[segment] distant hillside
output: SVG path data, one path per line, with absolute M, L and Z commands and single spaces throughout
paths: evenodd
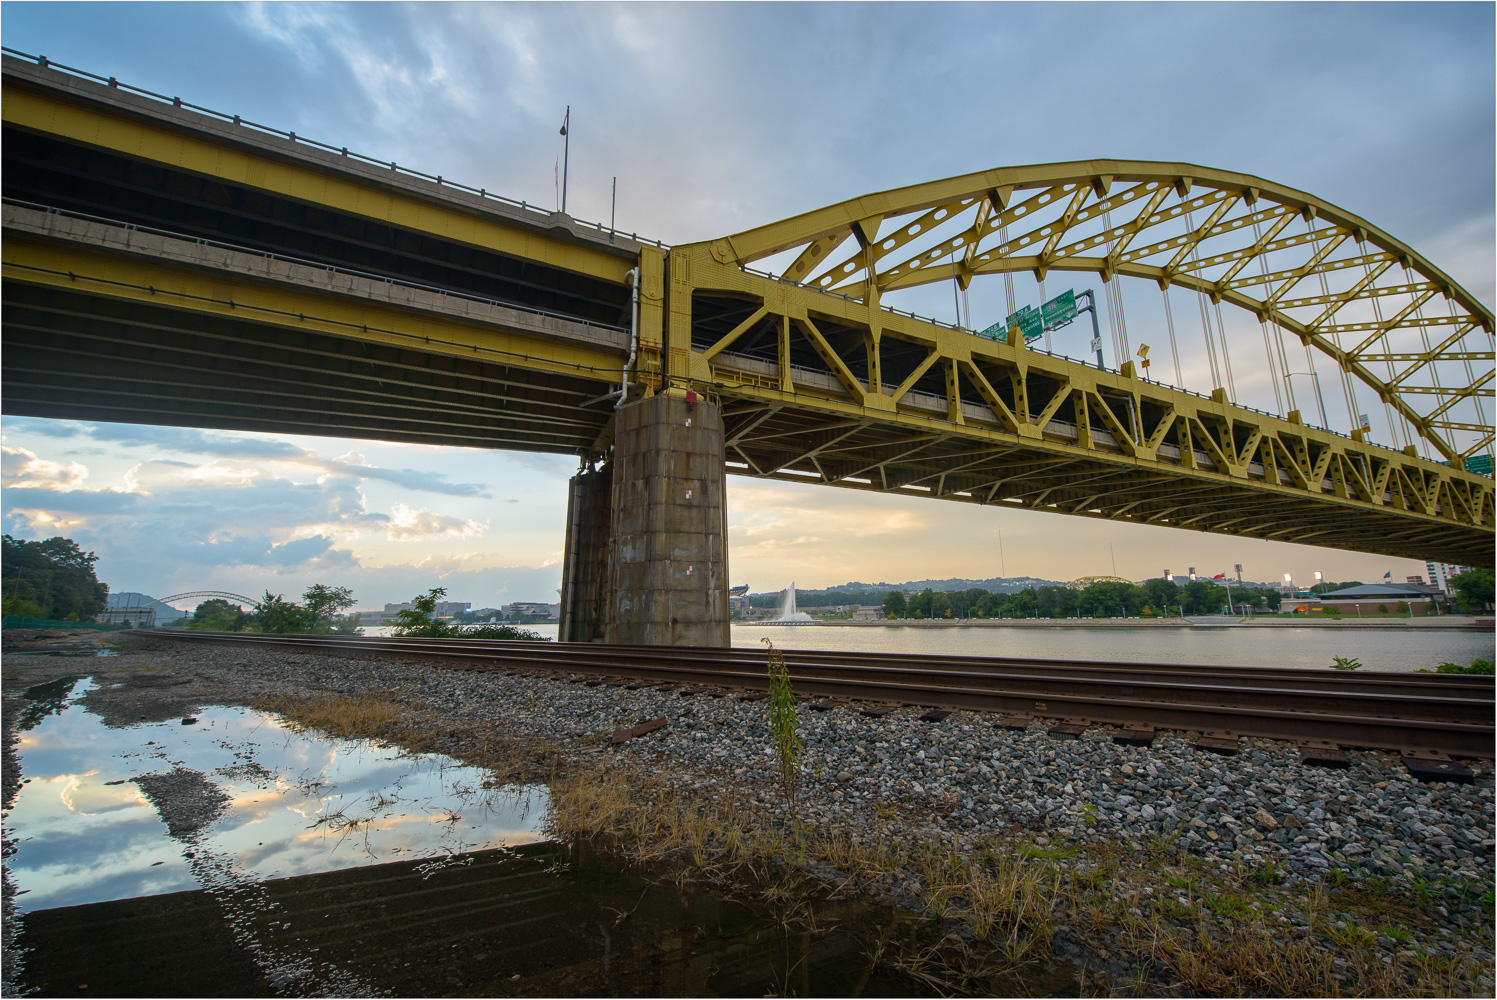
M 828 588 L 827 592 L 866 591 L 878 591 L 886 593 L 894 590 L 919 592 L 927 588 L 940 592 L 967 590 L 981 588 L 993 593 L 1016 593 L 1027 588 L 1051 585 L 1064 585 L 1066 581 L 1059 581 L 1030 577 L 967 579 L 955 578 L 918 580 L 895 584 L 886 582 L 874 583 L 853 582 Z
M 1065 582 L 1029 577 L 1012 578 L 992 578 L 981 580 L 951 578 L 940 580 L 925 580 L 896 583 L 881 582 L 875 583 L 851 582 L 822 589 L 797 588 L 798 602 L 812 607 L 804 598 L 811 595 L 843 596 L 846 600 L 831 603 L 856 603 L 858 598 L 877 597 L 879 602 L 890 591 L 919 592 L 929 588 L 934 591 L 957 591 L 981 588 L 992 593 L 1017 593 L 1027 588 L 1054 585 L 1063 586 Z M 779 593 L 779 591 L 767 591 L 750 595 L 750 597 L 763 597 Z
M 927 588 L 937 592 L 948 592 L 982 589 L 992 593 L 1017 593 L 1026 589 L 1050 586 L 1065 586 L 1069 581 L 1027 577 L 1008 578 L 966 579 L 961 578 L 927 579 L 900 583 L 878 582 L 850 582 L 821 589 L 796 588 L 798 603 L 807 606 L 846 603 L 879 603 L 886 594 L 895 590 L 907 593 L 918 593 Z M 1275 589 L 1278 584 L 1244 581 L 1242 586 L 1252 588 Z M 750 598 L 762 598 L 781 593 L 777 591 L 765 591 L 751 594 Z M 1183 585 L 1189 582 L 1187 574 L 1176 574 L 1175 583 Z M 1216 583 L 1228 583 L 1238 586 L 1234 577 Z M 1198 579 L 1210 581 L 1210 575 L 1198 574 Z M 824 601 L 815 599 L 823 596 L 829 599 Z

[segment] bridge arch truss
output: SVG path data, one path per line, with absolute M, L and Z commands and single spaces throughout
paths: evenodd
M 964 287 L 978 276 L 1029 271 L 1042 281 L 1053 273 L 1091 272 L 1106 282 L 1124 275 L 1197 292 L 1248 311 L 1260 322 L 1272 372 L 1293 400 L 1285 342 L 1304 345 L 1331 359 L 1350 400 L 1365 386 L 1359 407 L 1384 403 L 1403 447 L 1422 439 L 1441 459 L 1456 463 L 1490 448 L 1494 432 L 1482 396 L 1491 396 L 1493 381 L 1493 312 L 1436 266 L 1374 224 L 1309 194 L 1253 176 L 1187 164 L 1097 160 L 1001 168 L 865 196 L 713 241 L 714 259 L 746 267 L 785 254 L 782 276 L 799 284 L 876 304 L 889 292 L 955 279 Z M 1234 395 L 1227 357 L 1215 374 L 1229 399 Z

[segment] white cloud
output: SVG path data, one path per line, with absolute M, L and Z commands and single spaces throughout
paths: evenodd
M 396 503 L 392 509 L 388 525 L 388 536 L 390 540 L 404 542 L 430 539 L 440 537 L 470 537 L 480 535 L 487 529 L 487 524 L 433 512 L 424 508 L 416 509 L 402 503 Z
M 21 447 L 0 446 L 3 457 L 0 461 L 0 483 L 8 488 L 21 486 L 37 489 L 53 490 L 63 492 L 81 488 L 89 473 L 86 467 L 75 461 L 64 464 L 40 458 L 33 452 Z

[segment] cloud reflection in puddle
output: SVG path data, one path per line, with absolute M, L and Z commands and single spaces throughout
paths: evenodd
M 23 775 L 32 780 L 22 787 L 5 824 L 18 849 L 9 864 L 18 888 L 31 890 L 17 899 L 24 911 L 200 888 L 189 855 L 204 852 L 226 860 L 255 880 L 331 871 L 396 859 L 447 858 L 462 852 L 536 842 L 548 801 L 544 787 L 483 788 L 488 773 L 435 754 L 413 754 L 367 741 L 348 741 L 292 730 L 275 716 L 247 708 L 206 708 L 192 727 L 174 721 L 110 729 L 75 700 L 93 683 L 85 680 L 74 686 L 64 707 L 22 735 L 19 747 Z M 163 774 L 187 775 L 227 799 L 221 816 L 186 842 L 171 838 L 157 808 L 134 779 Z

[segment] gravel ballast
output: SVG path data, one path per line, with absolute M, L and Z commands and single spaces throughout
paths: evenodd
M 818 712 L 803 704 L 798 712 L 803 750 L 803 811 L 809 823 L 842 829 L 855 840 L 890 837 L 939 843 L 973 853 L 994 837 L 1021 831 L 1036 844 L 1152 844 L 1220 868 L 1271 865 L 1288 885 L 1370 881 L 1418 889 L 1439 932 L 1418 944 L 1429 953 L 1468 957 L 1475 941 L 1490 942 L 1491 915 L 1469 901 L 1493 880 L 1493 778 L 1491 761 L 1468 762 L 1474 783 L 1415 782 L 1395 754 L 1348 750 L 1345 770 L 1303 766 L 1293 745 L 1245 738 L 1235 757 L 1196 750 L 1190 733 L 1161 732 L 1150 748 L 1117 744 L 1101 726 L 1070 740 L 1051 735 L 1037 722 L 1022 731 L 997 728 L 987 716 L 959 711 L 934 724 L 920 721 L 920 709 L 903 708 L 878 717 L 863 717 L 855 704 Z M 541 738 L 560 755 L 596 760 L 601 753 L 706 796 L 730 783 L 774 812 L 772 737 L 765 703 L 703 693 L 688 697 L 674 688 L 592 687 L 563 678 L 483 673 L 382 658 L 321 656 L 267 649 L 190 645 L 138 635 L 119 656 L 87 662 L 6 664 L 6 707 L 19 687 L 67 672 L 134 674 L 148 683 L 94 689 L 84 703 L 115 725 L 163 715 L 155 702 L 168 695 L 173 715 L 197 705 L 247 703 L 262 698 L 389 692 L 396 699 L 440 713 L 454 731 L 515 731 Z M 865 891 L 919 908 L 919 885 L 909 873 L 893 872 Z M 614 747 L 605 738 L 615 731 L 663 716 L 667 726 Z M 429 749 L 464 757 L 463 739 L 439 732 Z M 1490 989 L 1490 953 L 1481 981 Z M 1292 927 L 1299 918 L 1291 912 L 1279 919 Z M 13 781 L 7 745 L 7 786 Z

